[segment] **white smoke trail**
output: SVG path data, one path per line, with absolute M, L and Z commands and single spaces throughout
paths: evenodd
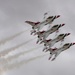
M 5 58 L 0 58 L 0 68 L 3 64 L 7 63 L 6 62 Z
M 24 56 L 25 54 L 30 52 L 41 47 L 42 46 L 38 46 L 38 47 L 33 48 L 27 51 L 22 52 L 14 55 L 7 58 L 2 58 L 0 61 L 0 63 L 2 67 L 8 64 L 15 59 L 16 59 L 21 56 Z
M 0 44 L 2 44 L 6 43 L 6 42 L 11 40 L 18 36 L 27 31 L 27 30 L 20 32 L 8 38 L 1 41 L 0 40 Z
M 17 49 L 18 48 L 20 48 L 22 46 L 35 39 L 34 37 L 33 39 L 31 39 L 19 45 L 6 50 L 4 50 L 1 52 L 0 53 L 0 57 L 7 55 L 8 53 L 13 51 Z
M 28 63 L 37 59 L 39 59 L 49 54 L 44 54 L 46 55 L 42 55 L 31 58 L 30 59 L 21 61 L 17 63 L 17 62 L 13 64 L 7 65 L 3 67 L 3 70 L 7 70 L 5 71 L 11 70 L 15 68 L 18 68 L 23 65 Z
M 23 52 L 17 54 L 13 56 L 11 56 L 6 59 L 8 62 L 14 60 L 12 59 L 17 59 L 17 58 L 30 52 L 34 51 L 34 50 L 39 48 L 43 46 L 39 46 L 34 48 L 33 48 L 29 50 L 27 50 Z
M 0 75 L 5 75 L 6 72 L 2 69 L 0 69 Z

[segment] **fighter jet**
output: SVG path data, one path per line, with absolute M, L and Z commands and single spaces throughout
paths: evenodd
M 62 46 L 63 47 L 57 48 L 53 48 L 55 49 L 49 48 L 51 49 L 45 50 L 47 51 L 45 52 L 50 51 L 50 55 L 49 60 L 51 59 L 53 55 L 55 55 L 53 59 L 52 60 L 52 61 L 55 60 L 58 55 L 62 52 L 68 49 L 72 46 L 75 45 L 75 43 L 67 43 Z
M 37 31 L 38 31 L 44 27 L 45 25 L 50 24 L 56 19 L 60 17 L 60 15 L 56 15 L 54 16 L 50 16 L 47 18 L 45 18 L 47 19 L 41 22 L 35 22 L 29 21 L 25 21 L 25 23 L 27 23 L 32 26 L 31 35 Z
M 55 25 L 50 29 L 46 31 L 40 31 L 35 33 L 35 35 L 38 35 L 38 39 L 37 43 L 41 40 L 46 40 L 46 39 L 48 36 L 56 31 L 57 32 L 58 31 L 60 27 L 64 26 L 66 24 L 60 24 L 58 25 L 59 24 Z
M 70 35 L 70 33 L 66 33 L 64 34 L 60 34 L 54 39 L 45 40 L 41 42 L 40 41 L 40 45 L 42 43 L 44 43 L 44 47 L 45 46 L 43 50 L 43 51 L 48 48 L 48 49 L 58 42 L 61 41 L 63 41 L 66 36 Z

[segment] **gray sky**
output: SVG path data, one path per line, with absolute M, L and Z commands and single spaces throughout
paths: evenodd
M 34 36 L 30 35 L 31 26 L 27 25 L 29 24 L 23 23 L 27 20 L 36 21 L 42 21 L 43 17 L 43 14 L 48 11 L 50 11 L 49 14 L 50 15 L 61 15 L 60 19 L 56 20 L 55 20 L 53 24 L 57 24 L 64 23 L 66 24 L 65 27 L 61 28 L 60 32 L 66 33 L 67 32 L 71 32 L 71 35 L 65 39 L 65 42 L 75 42 L 75 35 L 74 30 L 75 32 L 75 25 L 74 27 L 75 21 L 75 11 L 74 9 L 75 5 L 75 1 L 73 0 L 0 0 L 0 41 L 1 41 L 14 35 L 16 35 L 15 34 L 28 29 L 29 30 L 11 40 L 6 42 L 6 43 L 0 45 L 0 49 L 1 51 L 6 50 L 13 47 L 23 43 L 26 42 L 26 41 L 34 38 Z M 6 72 L 4 72 L 4 75 L 75 75 L 75 50 L 74 46 L 68 50 L 63 52 L 58 56 L 56 60 L 52 62 L 48 60 L 49 55 L 46 56 L 42 58 L 38 59 L 37 59 L 26 64 L 21 66 L 20 68 L 9 70 Z M 35 57 L 40 55 L 45 54 L 42 51 L 42 47 L 38 49 L 37 48 L 32 52 L 29 53 L 24 56 L 18 58 L 11 61 L 11 62 L 16 63 L 24 59 L 28 59 L 35 56 Z M 36 46 L 40 46 L 36 44 L 36 39 L 33 40 L 27 43 L 23 46 L 10 53 L 10 55 L 13 55 L 21 52 L 22 51 L 29 50 L 35 47 Z M 10 64 L 10 62 L 8 63 Z

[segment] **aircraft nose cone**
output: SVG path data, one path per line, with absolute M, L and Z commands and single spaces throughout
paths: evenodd
M 59 15 L 56 17 L 59 18 L 61 16 Z
M 60 25 L 62 26 L 66 25 L 64 24 Z
M 65 35 L 70 35 L 72 33 L 68 33 Z
M 71 33 L 68 33 L 69 36 Z
M 75 43 L 72 44 L 75 45 Z

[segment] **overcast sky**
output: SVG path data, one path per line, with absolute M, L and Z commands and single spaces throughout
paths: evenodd
M 25 30 L 29 30 L 18 36 L 13 39 L 9 40 L 3 44 L 0 44 L 0 50 L 3 51 L 8 50 L 8 49 L 23 43 L 29 40 L 31 41 L 25 44 L 19 48 L 12 52 L 10 52 L 9 57 L 12 55 L 14 55 L 21 52 L 22 50 L 22 52 L 26 50 L 32 50 L 30 49 L 40 46 L 36 44 L 36 40 L 37 40 L 34 36 L 30 35 L 31 26 L 25 23 L 26 20 L 35 21 L 42 21 L 43 19 L 43 14 L 48 11 L 49 11 L 49 15 L 61 15 L 61 17 L 59 19 L 55 20 L 53 24 L 58 24 L 63 23 L 67 24 L 62 28 L 61 27 L 60 33 L 65 33 L 69 32 L 72 34 L 64 40 L 66 41 L 64 42 L 75 42 L 75 20 L 75 8 L 74 10 L 75 5 L 75 1 L 73 0 L 0 0 L 0 41 L 1 41 L 10 37 L 16 34 Z M 48 61 L 49 55 L 49 54 L 46 56 L 27 63 L 28 64 L 20 65 L 22 66 L 15 69 L 14 68 L 7 71 L 0 71 L 1 74 L 3 75 L 2 72 L 4 72 L 4 75 L 75 75 L 75 46 L 72 47 L 66 51 L 62 52 L 57 58 L 54 62 Z M 17 58 L 14 59 L 9 62 L 8 67 L 10 63 L 15 63 L 15 64 L 23 60 L 30 59 L 32 57 L 37 57 L 35 56 L 43 55 L 42 48 L 36 48 L 34 51 L 27 54 L 21 57 Z M 0 66 L 5 66 L 1 64 L 0 64 Z M 33 39 L 35 40 L 30 40 Z M 0 61 L 1 63 L 1 59 Z

